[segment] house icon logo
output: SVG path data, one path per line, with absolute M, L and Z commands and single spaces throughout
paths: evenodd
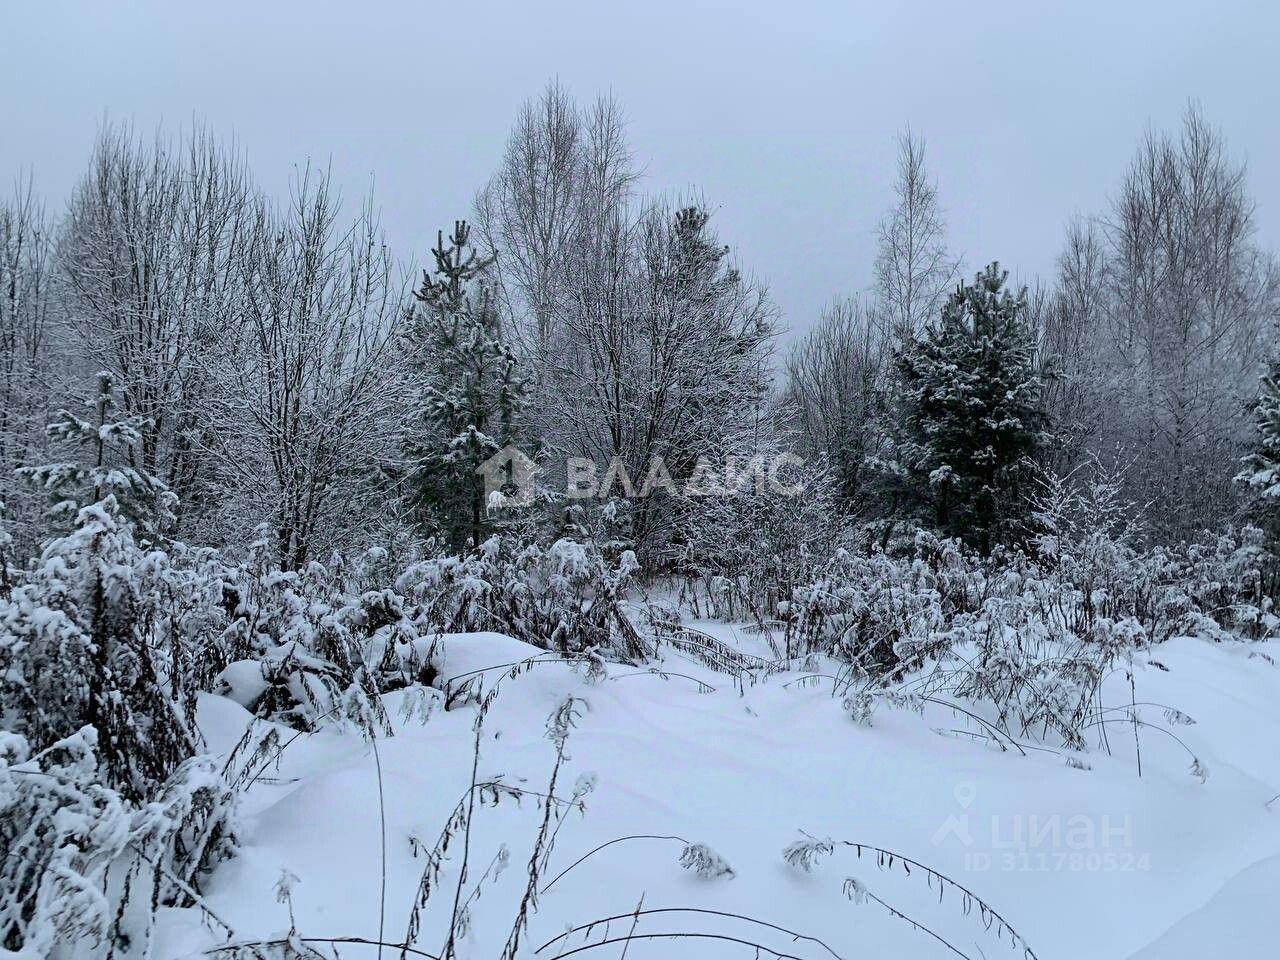
M 534 503 L 534 478 L 538 470 L 537 464 L 517 447 L 509 444 L 499 450 L 476 469 L 476 473 L 483 477 L 486 509 L 493 509 L 495 505 L 523 507 Z

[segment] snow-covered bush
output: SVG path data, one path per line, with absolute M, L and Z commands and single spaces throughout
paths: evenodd
M 325 565 L 314 561 L 298 570 L 282 570 L 272 562 L 265 539 L 256 542 L 247 562 L 235 572 L 235 581 L 225 587 L 230 617 L 219 643 L 224 663 L 219 689 L 255 713 L 304 729 L 312 729 L 323 719 L 351 720 L 367 732 L 386 725 L 378 698 L 377 666 L 383 661 L 382 650 L 375 650 L 374 636 L 379 630 L 403 623 L 398 596 L 373 592 L 366 598 L 350 589 L 340 556 Z M 381 646 L 388 645 L 389 630 L 376 637 Z
M 954 542 L 918 533 L 908 554 L 896 556 L 874 548 L 865 554 L 839 549 L 811 581 L 795 587 L 790 600 L 779 605 L 779 618 L 785 626 L 789 653 L 829 652 L 873 672 L 884 672 L 905 661 L 915 664 L 937 644 L 945 644 L 951 618 L 976 603 L 984 589 L 985 575 L 980 565 Z
M 1057 605 L 1062 586 L 1043 578 L 1038 568 L 1019 555 L 997 553 L 988 559 L 978 558 L 953 542 L 918 533 L 909 549 L 860 555 L 842 552 L 831 561 L 822 578 L 797 590 L 791 624 L 802 651 L 821 650 L 851 665 L 843 680 L 845 708 L 855 720 L 866 725 L 879 698 L 915 707 L 928 700 L 980 705 L 1001 738 L 1041 737 L 1052 732 L 1069 745 L 1078 746 L 1101 679 L 1124 643 L 1137 642 L 1143 631 L 1099 618 L 1087 633 L 1077 635 L 1062 619 L 1048 615 Z
M 141 799 L 198 750 L 199 736 L 194 724 L 195 695 L 206 675 L 198 645 L 204 622 L 200 603 L 189 603 L 193 585 L 176 574 L 165 555 L 140 549 L 131 529 L 109 497 L 79 511 L 73 531 L 48 543 L 39 558 L 6 597 L 0 598 L 0 687 L 7 728 L 23 735 L 35 749 L 42 749 L 88 725 L 98 734 L 98 750 L 107 783 L 130 799 Z
M 8 508 L 5 502 L 0 499 L 0 596 L 7 596 L 17 577 L 18 573 L 13 564 L 14 537 L 10 531 Z
M 39 751 L 33 751 L 25 736 L 0 732 L 0 847 L 7 851 L 0 866 L 0 947 L 18 958 L 38 960 L 52 955 L 57 945 L 85 944 L 101 957 L 148 942 L 157 906 L 189 906 L 197 901 L 202 872 L 231 853 L 235 844 L 236 800 L 211 757 L 194 757 L 182 763 L 149 803 L 135 804 L 101 780 L 97 731 L 88 725 Z
M 105 875 L 112 862 L 124 852 L 129 838 L 129 811 L 123 798 L 100 780 L 95 750 L 96 732 L 90 726 L 50 746 L 33 757 L 28 740 L 19 734 L 0 733 L 0 833 L 6 853 L 0 885 L 6 894 L 0 902 L 0 945 L 32 959 L 49 955 L 56 943 L 80 940 L 101 941 L 109 930 L 112 909 L 103 893 Z
M 1087 630 L 1096 617 L 1113 617 L 1122 610 L 1134 616 L 1151 608 L 1162 565 L 1158 557 L 1144 556 L 1141 547 L 1140 509 L 1123 499 L 1123 473 L 1091 463 L 1087 476 L 1048 474 L 1040 478 L 1039 490 L 1033 498 L 1033 517 L 1037 530 L 1031 542 L 1040 564 L 1052 580 L 1068 586 L 1056 599 L 1062 602 L 1054 612 L 1073 628 Z
M 920 682 L 916 690 L 924 696 L 938 696 L 990 707 L 986 712 L 992 724 L 1007 737 L 1043 739 L 1052 735 L 1072 749 L 1084 748 L 1084 728 L 1093 715 L 1100 684 L 1118 655 L 1146 639 L 1141 627 L 1132 619 L 1117 623 L 1100 618 L 1089 635 L 1079 636 L 1057 623 L 1039 618 L 1035 604 L 1014 593 L 990 597 L 980 612 L 959 618 L 951 633 L 954 646 L 938 656 L 937 667 Z
M 999 550 L 983 559 L 956 543 L 919 532 L 906 541 L 890 541 L 886 550 L 838 551 L 811 581 L 795 588 L 790 601 L 777 605 L 789 656 L 822 651 L 848 666 L 836 682 L 851 717 L 866 724 L 879 698 L 906 696 L 913 705 L 927 700 L 978 711 L 998 742 L 1046 737 L 1074 749 L 1084 748 L 1086 732 L 1101 723 L 1100 686 L 1108 674 L 1134 651 L 1182 633 L 1210 638 L 1270 635 L 1280 623 L 1262 586 L 1262 566 L 1267 559 L 1258 530 L 1233 531 L 1176 550 L 1143 547 L 1103 484 L 1079 494 L 1050 484 L 1037 506 L 1037 556 Z
M 772 464 L 772 478 L 764 465 L 757 473 L 767 479 L 758 489 L 740 489 L 730 495 L 701 498 L 686 514 L 679 538 L 671 550 L 671 569 L 679 574 L 682 597 L 697 617 L 704 614 L 719 619 L 753 619 L 762 623 L 777 617 L 777 604 L 788 599 L 796 586 L 808 582 L 839 546 L 843 532 L 843 518 L 834 478 L 824 463 L 800 464 L 785 462 L 785 458 Z
M 647 647 L 618 604 L 623 590 L 637 567 L 634 553 L 625 550 L 615 563 L 609 563 L 594 542 L 560 538 L 546 548 L 509 537 L 492 537 L 471 555 L 430 558 L 411 566 L 396 582 L 395 589 L 410 599 L 416 609 L 415 625 L 420 634 L 469 631 L 497 631 L 540 647 L 575 654 L 593 650 L 630 658 L 645 657 Z
M 1274 612 L 1274 600 L 1267 592 L 1265 572 L 1274 559 L 1266 545 L 1263 531 L 1247 525 L 1239 530 L 1230 529 L 1219 535 L 1206 535 L 1205 539 L 1185 547 L 1177 573 L 1178 583 L 1188 596 L 1187 610 L 1179 624 L 1181 632 L 1207 635 L 1219 640 L 1234 634 L 1254 638 L 1275 636 L 1280 630 L 1280 620 Z
M 1098 618 L 1114 621 L 1135 618 L 1155 642 L 1179 633 L 1221 638 L 1233 633 L 1254 638 L 1270 635 L 1280 624 L 1272 612 L 1273 598 L 1268 593 L 1265 572 L 1273 561 L 1260 530 L 1252 527 L 1207 534 L 1201 541 L 1175 547 L 1145 544 L 1139 507 L 1124 499 L 1124 471 L 1109 470 L 1094 462 L 1084 477 L 1050 475 L 1042 479 L 1035 505 L 1037 562 L 1060 589 L 1054 601 L 1054 615 L 1078 632 L 1089 632 Z

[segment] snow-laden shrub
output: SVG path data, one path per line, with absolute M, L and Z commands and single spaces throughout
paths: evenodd
M 670 570 L 679 574 L 682 598 L 696 615 L 726 620 L 751 619 L 764 623 L 776 617 L 778 602 L 788 600 L 796 586 L 809 582 L 839 545 L 842 533 L 842 509 L 834 479 L 825 463 L 801 464 L 779 461 L 766 467 L 767 458 L 762 457 L 756 474 L 766 481 L 753 487 L 744 482 L 742 488 L 730 494 L 698 499 L 688 511 L 667 561 Z
M 896 544 L 893 553 L 837 554 L 824 572 L 824 578 L 797 590 L 793 622 L 804 650 L 822 650 L 849 664 L 842 700 L 854 721 L 867 725 L 877 701 L 887 697 L 917 709 L 925 701 L 979 705 L 1002 739 L 1052 735 L 1073 746 L 1080 745 L 1100 681 L 1121 649 L 1138 641 L 1144 633 L 1116 629 L 1113 621 L 1100 617 L 1082 634 L 1052 613 L 1063 589 L 1023 556 L 999 553 L 980 559 L 953 542 L 918 533 L 908 549 Z
M 197 901 L 201 875 L 214 863 L 231 854 L 235 840 L 235 798 L 212 759 L 198 756 L 182 763 L 149 803 L 135 804 L 101 780 L 97 731 L 87 726 L 35 753 L 24 736 L 0 732 L 0 848 L 6 852 L 0 867 L 0 947 L 20 958 L 36 960 L 51 956 L 57 946 L 87 945 L 98 956 L 109 956 L 149 940 L 157 906 L 189 906 Z
M 864 554 L 839 549 L 811 582 L 796 586 L 789 601 L 779 605 L 778 618 L 785 626 L 788 651 L 800 654 L 815 651 L 828 652 L 873 672 L 883 672 L 905 661 L 915 664 L 939 643 L 946 644 L 950 620 L 960 611 L 975 603 L 985 588 L 985 573 L 953 543 L 919 533 L 912 554 L 897 557 L 876 549 Z
M 130 833 L 129 809 L 122 797 L 99 780 L 94 729 L 86 728 L 33 757 L 26 737 L 8 732 L 0 738 L 0 843 L 6 852 L 0 886 L 6 894 L 0 904 L 0 946 L 31 958 L 48 956 L 56 943 L 83 940 L 100 943 L 108 934 L 112 910 L 103 891 L 107 869 L 125 851 Z
M 1086 637 L 1078 635 L 1056 622 L 1041 619 L 1031 598 L 1014 594 L 990 597 L 979 612 L 960 617 L 950 633 L 954 646 L 937 656 L 936 667 L 918 687 L 923 694 L 982 706 L 995 727 L 1012 739 L 1054 737 L 1073 749 L 1083 749 L 1086 724 L 1093 718 L 1100 685 L 1118 655 L 1145 641 L 1144 630 L 1132 618 L 1118 623 L 1099 617 Z
M 1214 639 L 1268 634 L 1278 626 L 1260 573 L 1267 558 L 1257 531 L 1230 532 L 1176 550 L 1143 547 L 1105 490 L 1097 486 L 1081 495 L 1050 487 L 1037 512 L 1040 533 L 1034 556 L 1001 550 L 981 559 L 957 544 L 922 533 L 863 552 L 837 551 L 814 579 L 794 589 L 791 601 L 777 606 L 789 653 L 823 652 L 848 665 L 836 684 L 852 719 L 867 724 L 879 698 L 905 694 L 915 705 L 929 700 L 980 714 L 996 740 L 1049 739 L 1080 750 L 1089 730 L 1117 719 L 1103 715 L 1099 697 L 1103 680 L 1134 651 L 1182 633 Z
M 236 582 L 228 587 L 229 621 L 219 641 L 225 663 L 220 689 L 257 714 L 303 729 L 313 729 L 322 719 L 351 720 L 368 733 L 387 726 L 378 697 L 381 688 L 376 671 L 383 662 L 383 647 L 395 646 L 389 627 L 409 629 L 395 593 L 370 591 L 367 596 L 350 592 L 341 557 L 336 557 L 327 565 L 312 561 L 300 570 L 281 570 L 272 563 L 265 540 L 260 540 L 237 572 Z
M 414 604 L 416 629 L 421 633 L 496 631 L 547 649 L 576 654 L 594 650 L 629 658 L 643 658 L 647 648 L 618 604 L 623 590 L 637 567 L 634 553 L 625 550 L 615 563 L 609 563 L 595 543 L 561 538 L 546 548 L 507 537 L 492 537 L 471 555 L 430 558 L 413 565 L 395 582 L 395 589 Z
M 1231 529 L 1186 547 L 1178 571 L 1178 582 L 1189 597 L 1188 608 L 1178 628 L 1183 632 L 1210 636 L 1219 640 L 1235 634 L 1255 638 L 1275 636 L 1280 629 L 1280 618 L 1275 615 L 1273 598 L 1267 594 L 1264 572 L 1274 559 L 1267 548 L 1263 532 L 1256 527 L 1246 526 L 1239 530 Z
M 50 540 L 39 558 L 0 602 L 0 691 L 7 728 L 24 736 L 35 749 L 43 749 L 87 725 L 96 731 L 105 782 L 131 800 L 144 798 L 186 759 L 198 752 L 199 736 L 194 724 L 195 694 L 209 678 L 200 647 L 208 585 L 175 569 L 166 554 L 140 549 L 111 497 L 81 510 L 70 534 Z
M 1039 530 L 1033 542 L 1038 563 L 1059 589 L 1052 612 L 1077 632 L 1089 632 L 1097 618 L 1114 622 L 1134 618 L 1154 642 L 1179 633 L 1221 638 L 1234 634 L 1255 638 L 1272 634 L 1279 626 L 1264 574 L 1273 561 L 1260 530 L 1250 527 L 1206 535 L 1201 541 L 1174 547 L 1144 544 L 1141 509 L 1123 498 L 1123 473 L 1092 464 L 1086 477 L 1048 475 L 1042 478 L 1033 513 Z
M 7 504 L 0 499 L 0 596 L 7 596 L 18 575 L 18 570 L 13 566 L 14 546 L 14 539 L 9 526 L 9 516 Z

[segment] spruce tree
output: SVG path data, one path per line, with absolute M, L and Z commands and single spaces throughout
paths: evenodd
M 490 271 L 492 260 L 480 256 L 470 241 L 470 227 L 458 220 L 450 237 L 438 234 L 434 271 L 425 271 L 411 318 L 409 344 L 416 383 L 417 407 L 402 446 L 407 464 L 405 505 L 418 527 L 459 547 L 479 544 L 492 528 L 485 518 L 484 479 L 476 471 L 493 455 L 516 439 L 516 417 L 525 404 L 529 388 L 517 359 L 505 337 Z
M 1242 459 L 1243 468 L 1235 477 L 1237 482 L 1247 485 L 1255 494 L 1254 512 L 1274 539 L 1280 531 L 1280 360 L 1272 360 L 1267 371 L 1261 378 L 1259 394 L 1254 404 L 1256 437 L 1254 449 Z
M 109 372 L 98 373 L 97 394 L 85 405 L 91 413 L 87 419 L 63 408 L 45 430 L 53 444 L 79 457 L 33 467 L 19 468 L 17 474 L 47 492 L 52 500 L 47 515 L 57 531 L 65 532 L 73 528 L 82 509 L 112 497 L 121 516 L 134 527 L 136 535 L 143 540 L 155 540 L 172 515 L 175 498 L 162 481 L 136 466 L 147 422 L 141 417 L 118 417 L 113 381 Z
M 939 317 L 923 334 L 907 342 L 895 359 L 902 403 L 897 452 L 898 475 L 905 480 L 908 497 L 942 534 L 961 537 L 985 553 L 1019 535 L 1027 515 L 1028 484 L 1035 461 L 1048 439 L 1041 403 L 1041 385 L 1034 366 L 1034 335 L 1027 318 L 1025 290 L 1013 295 L 1005 286 L 1007 275 L 994 262 L 948 298 Z

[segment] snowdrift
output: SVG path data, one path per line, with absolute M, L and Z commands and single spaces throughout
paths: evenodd
M 1277 644 L 1214 644 L 1182 637 L 1138 656 L 1134 669 L 1137 699 L 1177 705 L 1190 719 L 1177 733 L 1200 759 L 1208 779 L 1191 776 L 1185 751 L 1158 733 L 1140 729 L 1141 777 L 1131 728 L 1110 732 L 1112 752 L 1006 751 L 962 732 L 976 727 L 948 710 L 877 710 L 869 727 L 855 724 L 823 683 L 796 672 L 744 684 L 671 651 L 655 668 L 611 665 L 592 678 L 538 649 L 495 633 L 447 636 L 438 666 L 445 681 L 482 675 L 484 683 L 425 721 L 396 719 L 394 736 L 371 744 L 353 733 L 329 729 L 296 738 L 247 795 L 242 855 L 220 867 L 207 885 L 209 905 L 246 940 L 279 938 L 293 925 L 299 937 L 402 941 L 430 848 L 474 779 L 501 778 L 531 791 L 545 790 L 557 749 L 545 735 L 547 719 L 567 697 L 581 698 L 559 783 L 592 789 L 558 830 L 520 956 L 619 955 L 625 935 L 629 957 L 751 957 L 754 943 L 787 956 L 931 958 L 954 955 L 1125 958 L 1270 955 L 1278 932 L 1271 900 L 1280 878 L 1280 782 L 1280 674 Z M 471 822 L 468 891 L 484 877 L 458 957 L 500 957 L 527 882 L 527 861 L 544 813 L 529 797 L 486 805 Z M 441 887 L 424 909 L 416 947 L 436 956 L 451 915 L 463 847 L 454 842 L 441 866 Z M 163 919 L 157 957 L 205 951 L 215 943 L 192 911 L 171 911 Z M 205 695 L 200 720 L 212 747 L 229 749 L 251 718 L 227 698 Z M 763 653 L 758 636 L 704 624 L 722 641 L 750 653 Z M 726 869 L 685 869 L 680 861 L 696 843 Z M 342 957 L 375 957 L 378 948 L 347 943 Z M 477 739 L 478 702 L 497 687 Z M 398 718 L 404 694 L 386 695 L 387 712 Z M 613 918 L 539 948 L 574 927 Z

